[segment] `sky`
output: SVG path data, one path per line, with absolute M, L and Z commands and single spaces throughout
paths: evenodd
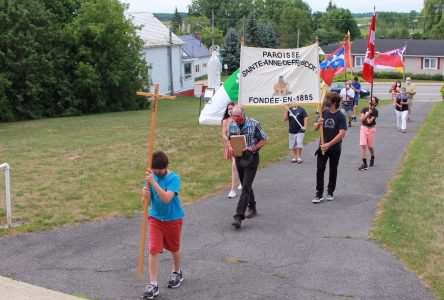
M 412 10 L 419 12 L 422 10 L 423 4 L 423 0 L 384 0 L 362 1 L 340 0 L 333 0 L 333 2 L 337 7 L 348 8 L 352 13 L 373 12 L 373 6 L 375 6 L 377 11 L 385 11 L 408 12 Z M 176 6 L 179 12 L 188 12 L 188 5 L 190 5 L 193 0 L 120 0 L 121 2 L 130 4 L 129 12 L 142 12 L 165 13 L 174 13 Z M 324 11 L 330 0 L 303 0 L 309 4 L 313 11 Z M 222 0 L 213 0 L 216 1 L 224 1 Z

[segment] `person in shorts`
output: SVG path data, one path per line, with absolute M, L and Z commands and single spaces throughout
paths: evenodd
M 346 116 L 348 115 L 348 126 L 351 127 L 351 125 L 353 110 L 355 94 L 355 92 L 351 87 L 351 81 L 347 81 L 344 88 L 340 91 L 341 103 L 341 107 L 340 109 L 342 113 Z
M 351 88 L 355 91 L 355 94 L 353 108 L 353 113 L 352 118 L 356 123 L 357 117 L 356 119 L 357 110 L 359 103 L 361 89 L 361 85 L 359 82 L 359 78 L 356 76 L 355 76 L 351 84 Z
M 169 163 L 167 155 L 161 151 L 157 151 L 153 153 L 152 162 L 152 168 L 147 170 L 145 174 L 145 185 L 142 192 L 144 196 L 148 198 L 150 202 L 149 221 L 149 271 L 150 283 L 145 289 L 143 295 L 143 299 L 151 299 L 159 295 L 158 278 L 158 272 L 160 260 L 160 256 L 164 249 L 171 251 L 173 266 L 172 271 L 169 277 L 167 286 L 170 288 L 175 288 L 179 287 L 184 278 L 181 269 L 181 235 L 184 213 L 179 196 L 179 192 L 181 187 L 181 181 L 178 175 L 168 169 Z
M 378 116 L 378 111 L 376 107 L 379 101 L 377 97 L 373 96 L 369 101 L 369 106 L 362 109 L 360 117 L 361 122 L 360 137 L 361 155 L 363 163 L 358 170 L 361 171 L 368 169 L 366 154 L 366 148 L 368 147 L 371 156 L 370 161 L 370 167 L 374 166 L 375 155 L 374 150 L 374 141 L 376 130 L 376 119 Z
M 297 105 L 290 107 L 285 104 L 285 111 L 283 115 L 283 120 L 288 121 L 289 129 L 289 148 L 293 153 L 293 157 L 291 160 L 292 163 L 302 163 L 302 159 L 301 154 L 302 151 L 305 132 L 308 124 L 308 116 L 306 110 L 302 107 Z

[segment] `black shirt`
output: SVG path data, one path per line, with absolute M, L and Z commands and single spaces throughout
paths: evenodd
M 324 138 L 325 143 L 329 142 L 335 138 L 338 133 L 339 135 L 339 130 L 347 130 L 347 124 L 345 116 L 339 109 L 335 113 L 331 113 L 328 108 L 322 112 L 322 116 L 324 120 L 323 124 Z M 329 151 L 341 151 L 342 140 L 337 143 L 329 148 Z
M 374 117 L 376 118 L 370 123 L 367 122 L 367 120 L 363 121 L 362 124 L 363 126 L 372 127 L 376 125 L 376 119 L 378 116 L 378 111 L 375 107 L 374 109 L 372 109 L 368 117 L 368 119 Z M 369 110 L 369 108 L 368 107 L 364 107 L 361 112 L 361 113 L 366 114 Z
M 395 109 L 398 111 L 404 111 L 408 110 L 408 102 L 409 98 L 407 94 L 406 94 L 402 96 L 399 93 L 396 97 L 396 102 L 398 105 L 402 103 L 402 107 L 395 106 Z
M 301 131 L 301 127 L 294 118 L 295 116 L 299 122 L 303 127 L 304 125 L 304 120 L 307 116 L 306 110 L 303 107 L 299 106 L 298 107 L 294 107 L 288 108 L 292 111 L 291 112 L 287 110 L 288 119 L 289 123 L 289 133 L 294 134 L 305 132 L 302 129 Z

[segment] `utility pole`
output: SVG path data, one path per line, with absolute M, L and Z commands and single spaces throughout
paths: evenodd
M 300 30 L 298 26 L 297 33 L 297 48 L 299 48 L 300 34 Z
M 211 31 L 212 45 L 214 49 L 214 12 L 212 9 L 212 29 Z
M 173 45 L 172 40 L 172 32 L 170 27 L 169 32 L 169 45 L 168 50 L 170 75 L 170 81 L 171 91 L 171 95 L 174 95 L 174 91 L 173 68 L 173 62 L 172 49 Z

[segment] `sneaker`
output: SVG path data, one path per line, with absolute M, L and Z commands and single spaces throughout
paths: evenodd
M 362 164 L 358 169 L 359 171 L 368 170 L 368 168 L 367 164 Z
M 296 163 L 297 161 L 297 159 L 293 158 L 292 160 L 291 158 L 291 163 Z
M 300 159 L 297 159 L 297 163 L 300 164 L 303 162 L 302 159 L 298 158 Z
M 355 123 L 357 121 L 356 116 L 353 116 L 352 118 Z
M 180 269 L 180 273 L 174 272 L 171 273 L 168 280 L 168 288 L 175 288 L 179 287 L 181 282 L 184 280 L 183 275 L 181 270 Z
M 333 201 L 334 199 L 334 197 L 332 193 L 328 193 L 326 197 L 324 198 L 328 201 Z
M 240 184 L 239 183 L 238 190 L 242 190 L 242 185 Z
M 254 218 L 252 217 L 256 216 L 257 212 L 256 208 L 253 208 L 247 207 L 247 209 L 245 213 L 245 218 Z
M 319 203 L 323 201 L 325 199 L 321 196 L 317 196 L 311 201 L 314 203 Z
M 352 127 L 351 121 L 348 122 L 348 127 Z
M 369 166 L 372 167 L 374 166 L 374 159 L 371 159 L 370 162 Z
M 228 194 L 229 195 L 226 197 L 231 198 L 237 197 L 235 196 L 237 195 L 235 191 L 231 190 Z
M 240 217 L 238 216 L 234 216 L 234 219 L 232 223 L 230 224 L 233 226 L 238 229 L 241 227 L 241 223 L 242 221 Z
M 406 130 L 402 130 L 402 133 L 406 133 Z
M 151 284 L 146 287 L 144 292 L 143 295 L 142 299 L 154 299 L 154 297 L 159 295 L 159 287 Z

